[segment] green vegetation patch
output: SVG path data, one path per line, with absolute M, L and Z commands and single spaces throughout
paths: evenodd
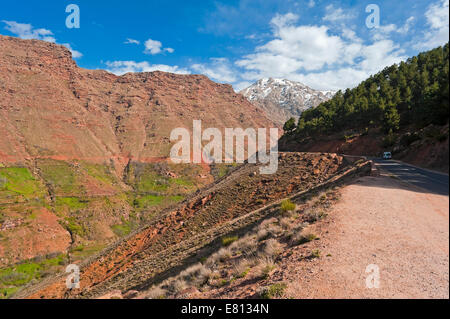
M 195 184 L 187 177 L 183 178 L 177 178 L 171 179 L 171 182 L 177 185 L 184 186 L 192 186 Z
M 136 192 L 142 194 L 149 194 L 168 195 L 188 193 L 197 189 L 196 182 L 192 176 L 197 176 L 201 171 L 201 167 L 197 165 L 171 165 L 164 163 L 132 163 L 127 167 L 126 176 L 126 183 L 133 187 Z
M 75 197 L 57 197 L 55 200 L 55 204 L 56 208 L 66 207 L 71 210 L 78 210 L 86 208 L 89 202 L 88 200 L 83 200 L 79 198 Z
M 34 279 L 41 279 L 46 273 L 66 263 L 65 255 L 59 255 L 59 256 L 41 261 L 29 261 L 5 268 L 0 269 L 0 299 L 5 298 L 9 298 L 20 287 L 25 285 Z
M 137 190 L 140 192 L 164 192 L 169 188 L 169 184 L 168 179 L 162 176 L 156 175 L 158 174 L 151 173 L 151 174 L 140 176 L 136 185 Z
M 136 208 L 146 208 L 148 207 L 160 205 L 162 201 L 163 201 L 165 197 L 164 196 L 152 195 L 146 195 L 135 199 L 135 203 L 134 201 Z
M 114 176 L 111 171 L 109 166 L 99 164 L 83 163 L 82 165 L 83 167 L 86 171 L 88 175 L 103 183 L 110 185 L 112 185 L 116 183 L 117 182 Z
M 66 223 L 62 225 L 72 234 L 75 234 L 81 236 L 82 238 L 85 234 L 85 231 L 82 225 L 73 217 L 66 217 L 65 219 Z
M 32 175 L 28 168 L 18 167 L 10 167 L 6 168 L 0 168 L 0 192 L 4 191 L 8 191 L 13 193 L 27 197 L 40 197 L 45 194 L 45 190 L 38 180 Z
M 118 224 L 111 226 L 111 228 L 116 235 L 120 237 L 126 236 L 127 235 L 131 232 L 131 228 L 129 224 L 127 223 L 123 224 Z
M 58 195 L 62 195 L 64 194 L 71 195 L 75 195 L 82 194 L 84 189 L 75 168 L 68 163 L 63 161 L 47 160 L 38 161 L 38 165 L 41 171 L 41 173 L 45 181 L 52 187 L 54 192 Z
M 126 236 L 127 235 L 138 226 L 138 222 L 135 220 L 135 216 L 130 216 L 129 220 L 124 220 L 126 219 L 122 217 L 122 223 L 111 226 L 111 228 L 116 235 L 120 237 Z
M 87 257 L 91 256 L 98 252 L 102 250 L 105 246 L 104 244 L 96 244 L 87 246 L 81 245 L 79 245 L 71 250 L 71 254 L 74 259 L 83 259 Z
M 18 287 L 13 287 L 11 288 L 0 288 L 0 299 L 6 299 L 10 298 L 10 296 L 14 294 L 18 289 Z
M 170 196 L 169 199 L 172 203 L 173 202 L 178 203 L 179 202 L 183 200 L 184 200 L 185 197 L 180 195 L 176 195 L 174 196 Z

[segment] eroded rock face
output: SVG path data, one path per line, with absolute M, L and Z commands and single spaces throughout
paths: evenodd
M 180 198 L 213 181 L 208 164 L 176 169 L 167 164 L 171 144 L 169 138 L 173 128 L 184 127 L 192 131 L 192 120 L 201 120 L 203 128 L 247 127 L 262 128 L 275 126 L 269 118 L 228 85 L 218 84 L 201 75 L 179 75 L 161 72 L 127 74 L 119 76 L 100 70 L 80 69 L 73 60 L 70 51 L 63 46 L 36 40 L 24 40 L 0 35 L 0 225 L 2 238 L 0 242 L 0 266 L 51 253 L 64 252 L 82 243 L 97 244 L 118 238 L 112 227 L 123 224 L 136 209 L 129 194 L 138 189 L 144 199 L 148 193 L 164 197 L 164 201 L 171 201 L 170 196 Z M 6 168 L 13 170 L 18 167 L 28 169 L 30 173 L 24 182 L 23 172 L 8 172 Z M 24 186 L 18 191 L 9 191 L 10 183 Z M 161 187 L 165 192 L 159 191 L 157 183 L 164 183 Z M 26 211 L 36 212 L 36 219 Z M 139 174 L 138 169 L 152 172 Z M 52 209 L 40 212 L 45 206 Z M 72 227 L 72 238 L 67 230 Z M 154 211 L 163 208 L 155 205 Z M 142 207 L 142 216 L 147 208 Z
M 223 128 L 228 127 L 274 127 L 273 122 L 262 112 L 250 103 L 241 95 L 235 93 L 230 85 L 218 84 L 201 75 L 180 75 L 161 72 L 143 73 L 131 73 L 119 76 L 100 70 L 88 70 L 77 67 L 69 50 L 62 46 L 36 40 L 24 40 L 0 35 L 0 116 L 2 123 L 0 127 L 0 162 L 19 163 L 35 158 L 51 158 L 61 160 L 81 159 L 98 163 L 113 161 L 119 175 L 130 159 L 144 162 L 168 156 L 170 149 L 170 133 L 174 128 L 183 127 L 192 130 L 192 120 L 202 120 L 203 127 Z
M 334 95 L 334 91 L 323 91 L 315 90 L 301 83 L 282 79 L 264 78 L 245 89 L 240 92 L 251 102 L 267 113 L 272 120 L 281 126 L 291 117 L 298 118 L 302 112 L 330 99 Z

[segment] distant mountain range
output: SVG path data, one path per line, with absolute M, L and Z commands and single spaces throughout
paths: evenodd
M 315 90 L 301 83 L 284 79 L 268 78 L 263 78 L 249 87 L 240 92 L 251 102 L 266 112 L 275 123 L 282 125 L 291 117 L 298 118 L 302 112 L 330 99 L 334 96 L 335 91 L 323 91 Z

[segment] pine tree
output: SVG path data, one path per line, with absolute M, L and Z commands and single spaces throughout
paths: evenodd
M 290 134 L 294 131 L 296 125 L 295 124 L 295 119 L 292 117 L 284 124 L 283 129 L 285 133 Z

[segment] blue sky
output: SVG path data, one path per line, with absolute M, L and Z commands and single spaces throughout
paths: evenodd
M 232 84 L 237 91 L 264 77 L 278 77 L 302 82 L 314 88 L 324 90 L 334 90 L 352 87 L 384 67 L 403 60 L 420 52 L 443 44 L 449 40 L 449 0 L 413 1 L 331 1 L 309 0 L 302 1 L 282 0 L 256 0 L 212 1 L 200 0 L 178 1 L 109 0 L 33 1 L 22 0 L 2 2 L 0 13 L 0 34 L 28 38 L 34 38 L 62 44 L 70 48 L 79 66 L 90 69 L 106 69 L 117 74 L 132 72 L 159 70 L 180 73 L 204 74 L 218 82 Z M 77 4 L 80 9 L 80 28 L 66 28 L 66 6 L 70 4 Z M 365 12 L 368 4 L 376 4 L 380 10 L 380 25 L 376 28 L 367 28 L 366 19 L 371 13 Z

